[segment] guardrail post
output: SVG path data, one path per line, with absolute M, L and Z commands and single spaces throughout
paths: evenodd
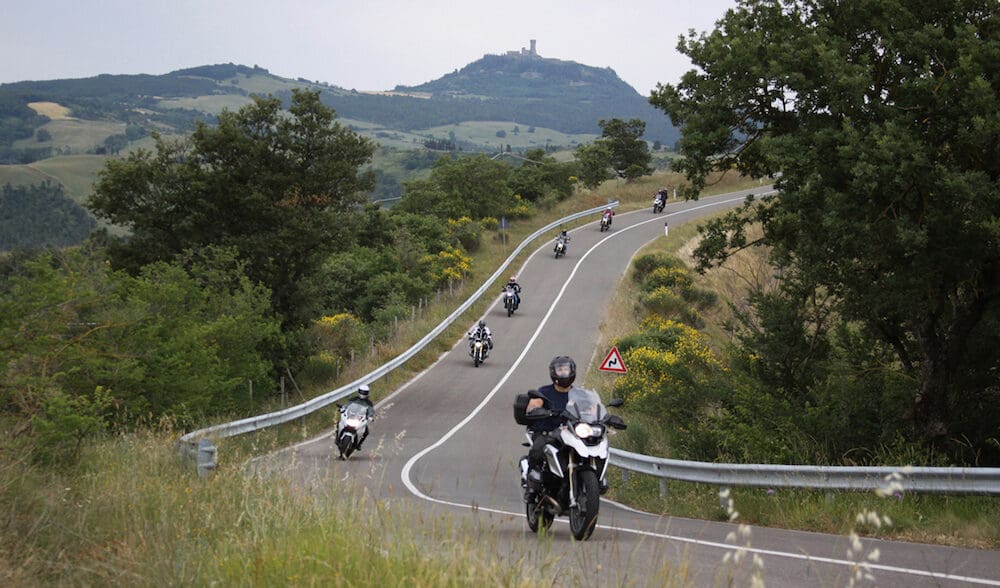
M 217 448 L 211 440 L 207 439 L 201 439 L 198 443 L 197 456 L 196 460 L 197 470 L 199 477 L 206 477 L 217 467 Z
M 654 467 L 657 474 L 656 474 L 659 479 L 659 494 L 662 499 L 668 496 L 668 489 L 667 482 L 666 478 L 660 476 L 661 465 L 657 464 Z

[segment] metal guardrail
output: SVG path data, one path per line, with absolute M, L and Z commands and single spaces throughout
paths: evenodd
M 652 457 L 620 450 L 611 449 L 610 463 L 620 468 L 657 477 L 663 482 L 668 479 L 709 484 L 727 488 L 733 486 L 744 486 L 774 488 L 801 488 L 869 491 L 957 494 L 1000 494 L 1000 468 L 924 467 L 870 467 L 757 464 L 733 464 L 687 461 Z M 661 484 L 661 494 L 666 494 L 665 484 Z
M 566 216 L 539 229 L 523 240 L 491 276 L 460 306 L 424 337 L 404 352 L 384 365 L 348 384 L 298 405 L 283 410 L 216 425 L 191 432 L 180 438 L 183 456 L 195 459 L 201 476 L 215 467 L 217 450 L 211 440 L 229 437 L 278 425 L 303 417 L 350 395 L 363 383 L 370 383 L 385 376 L 413 357 L 445 330 L 479 299 L 505 271 L 521 251 L 545 233 L 565 223 L 598 213 L 609 207 L 616 207 L 621 203 L 617 201 Z

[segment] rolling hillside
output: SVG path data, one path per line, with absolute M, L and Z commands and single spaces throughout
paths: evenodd
M 573 62 L 540 57 L 533 51 L 519 54 L 487 55 L 461 69 L 415 87 L 398 86 L 391 92 L 357 92 L 323 82 L 279 77 L 256 65 L 216 64 L 179 70 L 161 75 L 101 75 L 89 78 L 20 82 L 0 85 L 0 185 L 33 186 L 45 181 L 56 182 L 75 203 L 83 205 L 105 160 L 138 149 L 153 149 L 152 132 L 167 136 L 188 134 L 199 120 L 211 124 L 224 109 L 235 110 L 251 102 L 253 95 L 273 95 L 288 102 L 294 88 L 320 92 L 321 100 L 337 112 L 340 122 L 383 146 L 374 164 L 383 180 L 372 197 L 388 201 L 400 197 L 401 182 L 420 173 L 411 169 L 413 161 L 434 161 L 420 154 L 416 159 L 403 154 L 445 144 L 464 152 L 521 151 L 534 148 L 568 152 L 600 135 L 599 119 L 639 118 L 647 122 L 645 139 L 670 146 L 679 135 L 666 118 L 609 68 L 596 68 Z M 403 158 L 405 165 L 392 163 Z

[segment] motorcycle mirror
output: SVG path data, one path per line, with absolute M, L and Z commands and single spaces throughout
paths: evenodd
M 609 407 L 619 407 L 623 405 L 624 404 L 624 400 L 620 398 L 615 398 L 610 401 L 607 405 Z
M 607 423 L 610 427 L 621 430 L 627 429 L 627 426 L 621 417 L 617 415 L 610 415 L 608 418 Z

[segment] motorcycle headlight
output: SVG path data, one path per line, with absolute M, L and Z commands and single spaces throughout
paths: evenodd
M 361 424 L 361 419 L 356 417 L 346 418 L 346 425 L 355 428 L 359 427 Z
M 481 347 L 482 347 L 482 343 L 478 341 L 476 343 L 475 341 L 475 346 L 477 349 Z
M 576 423 L 574 427 L 575 434 L 582 439 L 585 439 L 593 437 L 598 438 L 603 436 L 605 431 L 604 427 L 602 425 L 583 423 Z

